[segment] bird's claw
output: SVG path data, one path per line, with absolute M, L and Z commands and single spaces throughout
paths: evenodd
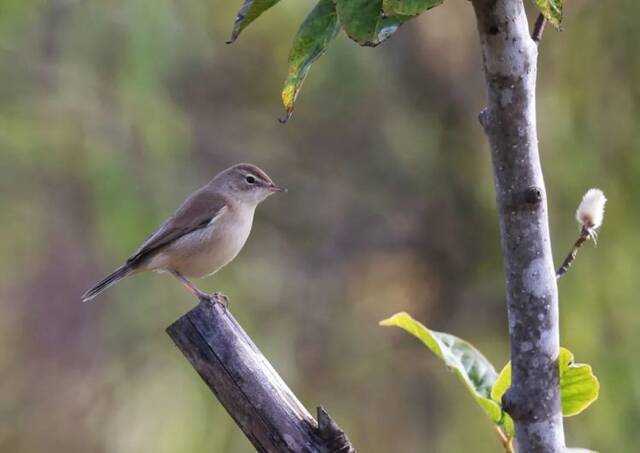
M 222 306 L 223 310 L 226 312 L 230 304 L 229 299 L 227 296 L 221 293 L 217 292 L 216 292 L 212 294 L 213 299 Z
M 224 312 L 226 312 L 229 306 L 229 299 L 226 295 L 216 292 L 211 294 L 203 293 L 199 295 L 199 300 L 213 304 L 220 304 Z
M 217 292 L 210 294 L 203 292 L 197 294 L 200 301 L 209 303 L 215 305 L 220 304 L 225 314 L 229 306 L 229 298 L 225 295 L 219 292 Z

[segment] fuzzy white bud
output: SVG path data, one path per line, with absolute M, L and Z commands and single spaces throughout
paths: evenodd
M 605 204 L 607 200 L 604 194 L 600 189 L 592 188 L 587 191 L 582 200 L 576 212 L 576 218 L 579 224 L 588 230 L 596 229 L 600 227 L 603 221 Z

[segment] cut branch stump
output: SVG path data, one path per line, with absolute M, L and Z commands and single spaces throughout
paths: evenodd
M 189 361 L 254 446 L 258 452 L 281 453 L 356 453 L 348 438 L 322 407 L 318 407 L 318 423 L 309 413 L 292 392 L 228 310 L 218 304 L 202 302 L 167 328 L 167 333 Z

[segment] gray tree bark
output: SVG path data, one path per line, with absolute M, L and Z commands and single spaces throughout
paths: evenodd
M 207 302 L 202 303 L 176 321 L 166 330 L 169 335 L 259 452 L 278 453 L 356 453 L 344 433 L 322 408 L 318 407 L 318 422 L 311 416 L 248 336 L 228 310 Z
M 535 101 L 537 46 L 531 38 L 522 0 L 472 0 L 477 20 L 488 92 L 488 106 L 479 116 L 490 142 L 506 279 L 506 289 L 512 370 L 512 385 L 503 400 L 504 407 L 514 420 L 516 429 L 516 446 L 519 453 L 558 453 L 564 451 L 565 445 L 559 388 L 558 354 L 559 350 L 558 295 L 548 227 L 546 195 L 538 150 Z

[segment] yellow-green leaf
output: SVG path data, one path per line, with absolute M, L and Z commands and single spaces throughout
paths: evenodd
M 559 362 L 560 370 L 560 389 L 562 404 L 563 415 L 567 417 L 579 414 L 597 399 L 599 395 L 599 383 L 596 377 L 593 373 L 590 365 L 579 363 L 574 363 L 574 356 L 570 351 L 564 348 L 560 348 Z
M 534 1 L 538 8 L 550 24 L 551 23 L 555 28 L 559 28 L 562 20 L 563 12 L 563 0 L 534 0 Z
M 281 0 L 245 0 L 236 17 L 231 37 L 228 43 L 234 42 L 242 31 L 252 22 L 260 16 L 260 15 L 280 1 Z
M 331 41 L 335 38 L 340 29 L 340 25 L 333 0 L 320 0 L 305 19 L 294 37 L 288 60 L 288 74 L 281 95 L 286 114 L 285 119 L 281 122 L 286 122 L 291 116 L 297 96 L 304 80 L 311 66 L 326 50 Z
M 444 0 L 383 0 L 383 11 L 386 16 L 395 16 L 399 15 L 412 16 L 416 16 L 427 10 L 439 5 L 443 3 Z
M 490 398 L 490 393 L 497 376 L 495 369 L 487 359 L 475 348 L 471 344 L 452 335 L 430 330 L 406 313 L 402 312 L 396 314 L 389 318 L 380 322 L 380 325 L 400 327 L 419 339 L 458 376 L 475 400 L 494 423 L 499 425 L 503 423 L 503 412 L 500 405 Z
M 506 366 L 501 371 L 493 385 L 490 396 L 493 401 L 502 406 L 502 397 L 510 386 L 511 382 L 511 367 L 509 361 Z M 505 430 L 510 437 L 515 437 L 515 430 L 513 421 L 509 414 L 505 413 L 503 422 Z
M 503 396 L 511 385 L 511 362 L 509 361 L 504 367 L 499 374 L 491 390 L 491 398 L 495 401 L 501 404 Z

